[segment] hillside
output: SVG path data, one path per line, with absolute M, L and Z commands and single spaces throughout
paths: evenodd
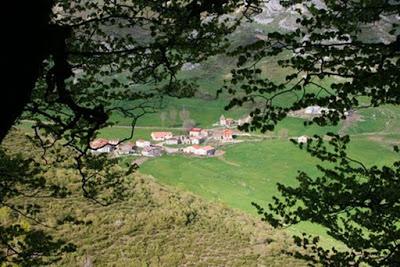
M 281 250 L 293 251 L 294 247 L 290 242 L 291 238 L 281 231 L 273 230 L 269 226 L 250 216 L 221 204 L 207 201 L 192 194 L 158 184 L 150 175 L 133 174 L 126 177 L 125 182 L 128 188 L 126 199 L 104 207 L 89 201 L 81 196 L 79 177 L 72 170 L 52 168 L 45 176 L 47 180 L 67 185 L 74 194 L 64 199 L 49 199 L 21 198 L 13 201 L 22 203 L 26 202 L 39 204 L 44 208 L 39 216 L 40 221 L 49 227 L 43 228 L 58 238 L 62 238 L 77 245 L 77 251 L 67 255 L 53 266 L 222 266 L 303 266 L 306 264 L 282 254 Z M 28 140 L 19 133 L 12 132 L 3 146 L 10 153 L 22 152 L 26 156 L 40 155 L 39 150 L 30 144 Z M 12 221 L 18 221 L 26 227 L 42 227 L 32 221 L 2 207 L 0 211 L 0 221 L 6 224 Z M 73 216 L 85 223 L 73 223 L 60 224 L 59 221 Z
M 78 252 L 65 257 L 57 266 L 72 266 L 91 260 L 95 266 L 261 266 L 301 266 L 306 264 L 280 254 L 281 250 L 290 248 L 289 238 L 284 233 L 274 230 L 250 217 L 220 204 L 210 203 L 192 195 L 160 185 L 154 182 L 150 176 L 144 176 L 136 175 L 131 197 L 126 201 L 106 207 L 93 206 L 83 199 L 72 200 L 52 206 L 52 212 L 61 210 L 78 214 L 83 218 L 92 220 L 93 224 L 89 226 L 67 226 L 57 232 L 57 235 L 69 238 L 78 246 Z M 72 208 L 79 206 L 79 210 Z

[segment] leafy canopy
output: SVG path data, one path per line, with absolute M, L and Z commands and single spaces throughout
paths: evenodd
M 249 103 L 253 105 L 252 122 L 241 126 L 245 130 L 260 129 L 264 132 L 270 130 L 293 111 L 315 105 L 326 108 L 323 114 L 306 123 L 315 123 L 319 125 L 336 124 L 350 112 L 361 108 L 400 103 L 400 36 L 398 22 L 400 11 L 400 1 L 373 0 L 341 1 L 280 1 L 284 6 L 296 11 L 297 28 L 292 31 L 280 31 L 269 33 L 268 38 L 240 48 L 231 54 L 238 56 L 237 69 L 232 71 L 232 79 L 225 89 L 234 96 L 227 109 Z M 328 145 L 323 137 L 315 136 L 305 144 L 299 144 L 300 148 L 305 149 L 312 155 L 330 164 L 321 164 L 317 166 L 321 174 L 317 177 L 310 177 L 306 172 L 298 172 L 299 185 L 294 187 L 279 185 L 281 196 L 275 198 L 275 202 L 266 208 L 254 203 L 265 221 L 277 226 L 286 226 L 303 221 L 311 221 L 325 226 L 331 236 L 341 241 L 349 248 L 345 251 L 322 248 L 318 243 L 318 237 L 314 238 L 307 235 L 294 238 L 298 244 L 309 249 L 310 253 L 298 256 L 326 266 L 357 266 L 364 263 L 374 266 L 398 266 L 400 262 L 400 231 L 399 227 L 400 209 L 400 164 L 396 162 L 389 166 L 368 166 L 348 156 L 346 150 L 350 137 L 330 134 Z M 260 66 L 265 57 L 279 58 L 278 64 L 287 74 L 283 80 L 268 76 Z M 294 100 L 288 104 L 278 101 L 283 95 Z
M 189 81 L 178 80 L 176 76 L 184 63 L 197 63 L 223 51 L 228 45 L 227 35 L 235 29 L 242 19 L 257 10 L 258 1 L 219 1 L 163 0 L 147 1 L 105 0 L 101 1 L 79 0 L 42 0 L 13 7 L 20 12 L 21 21 L 26 23 L 24 42 L 20 42 L 19 29 L 11 34 L 10 42 L 18 49 L 23 46 L 12 60 L 16 62 L 24 62 L 20 76 L 12 87 L 11 107 L 1 118 L 0 142 L 17 118 L 34 120 L 35 143 L 44 150 L 36 153 L 34 158 L 14 154 L 0 150 L 0 208 L 10 209 L 19 214 L 16 221 L 0 223 L 0 262 L 22 263 L 28 266 L 52 263 L 63 253 L 74 249 L 73 245 L 54 239 L 44 231 L 24 229 L 18 219 L 20 215 L 39 225 L 36 217 L 41 207 L 34 204 L 16 205 L 27 196 L 33 204 L 35 197 L 62 198 L 68 196 L 68 189 L 53 183 L 54 177 L 44 176 L 47 167 L 57 168 L 59 162 L 68 162 L 68 167 L 77 170 L 81 178 L 81 186 L 84 196 L 104 206 L 123 196 L 123 173 L 112 169 L 113 162 L 102 157 L 92 157 L 88 154 L 90 143 L 100 128 L 111 125 L 110 115 L 115 112 L 132 119 L 132 127 L 140 117 L 149 112 L 154 112 L 164 96 L 185 97 L 193 95 L 196 86 Z M 61 149 L 67 149 L 66 157 L 56 156 Z M 133 103 L 129 106 L 123 105 L 124 100 Z M 43 168 L 43 160 L 48 162 Z

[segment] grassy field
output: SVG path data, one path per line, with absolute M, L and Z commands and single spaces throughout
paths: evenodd
M 286 185 L 296 185 L 295 177 L 298 170 L 303 170 L 312 175 L 318 173 L 314 166 L 319 162 L 287 141 L 274 139 L 256 143 L 246 143 L 235 145 L 225 148 L 226 153 L 223 157 L 215 158 L 194 158 L 183 156 L 166 156 L 145 162 L 141 167 L 140 172 L 153 175 L 159 181 L 194 193 L 214 202 L 221 202 L 249 213 L 255 215 L 256 211 L 251 202 L 265 205 L 271 201 L 272 196 L 277 195 L 276 183 L 282 183 Z M 380 165 L 391 162 L 398 157 L 391 149 L 389 145 L 373 141 L 367 137 L 359 137 L 354 139 L 349 148 L 350 153 L 353 157 L 370 165 L 374 164 Z M 303 231 L 313 234 L 324 235 L 324 230 L 319 226 L 308 224 L 301 224 L 289 230 L 296 233 Z M 325 239 L 327 245 L 336 244 L 333 240 Z

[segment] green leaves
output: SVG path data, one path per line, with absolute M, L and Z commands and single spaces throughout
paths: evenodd
M 397 17 L 400 13 L 400 5 L 395 1 L 340 1 L 326 0 L 318 7 L 315 1 L 280 1 L 283 6 L 289 7 L 296 3 L 302 4 L 304 13 L 298 11 L 297 28 L 294 32 L 272 32 L 265 43 L 250 44 L 239 48 L 231 54 L 239 57 L 237 68 L 232 71 L 232 80 L 224 89 L 233 95 L 227 109 L 248 104 L 253 106 L 252 123 L 241 126 L 241 130 L 253 130 L 270 131 L 290 113 L 298 112 L 308 107 L 317 106 L 325 108 L 320 114 L 303 124 L 335 125 L 347 117 L 348 112 L 367 106 L 377 106 L 387 104 L 400 104 L 399 55 Z M 320 176 L 312 177 L 303 171 L 298 174 L 299 185 L 295 187 L 277 185 L 282 195 L 266 208 L 253 204 L 263 219 L 277 228 L 303 221 L 310 221 L 323 225 L 329 230 L 329 234 L 346 245 L 349 250 L 323 249 L 314 238 L 309 236 L 295 237 L 295 242 L 312 252 L 296 255 L 309 261 L 327 266 L 356 266 L 363 264 L 374 266 L 398 266 L 400 251 L 398 245 L 400 238 L 398 223 L 400 219 L 399 202 L 399 161 L 385 167 L 368 166 L 348 156 L 346 149 L 350 140 L 348 136 L 341 136 L 331 133 L 326 138 L 315 136 L 305 144 L 298 144 L 299 148 L 303 149 L 322 162 L 316 166 L 320 172 Z M 263 59 L 274 60 L 276 68 L 273 73 L 283 72 L 283 77 L 274 77 L 268 72 Z M 294 99 L 289 103 L 276 100 L 280 99 Z M 394 151 L 399 152 L 399 148 L 395 146 Z
M 344 243 L 352 251 L 331 251 L 321 248 L 315 238 L 311 243 L 312 237 L 303 238 L 295 237 L 296 243 L 310 250 L 306 253 L 298 256 L 327 266 L 350 265 L 355 262 L 363 262 L 375 266 L 389 265 L 397 261 L 396 256 L 387 256 L 399 253 L 397 246 L 392 245 L 397 242 L 400 230 L 397 226 L 400 214 L 399 205 L 399 196 L 396 189 L 399 185 L 400 162 L 396 162 L 391 166 L 386 166 L 379 168 L 375 166 L 367 167 L 360 162 L 348 156 L 346 152 L 346 146 L 350 141 L 349 136 L 341 136 L 331 133 L 328 147 L 320 136 L 314 136 L 312 141 L 308 142 L 305 147 L 299 144 L 300 148 L 305 149 L 313 156 L 330 163 L 317 166 L 322 175 L 313 178 L 301 171 L 297 178 L 299 184 L 296 188 L 280 184 L 278 188 L 283 198 L 275 198 L 275 203 L 269 206 L 267 211 L 256 205 L 259 213 L 263 215 L 263 219 L 275 226 L 281 226 L 306 220 L 323 225 L 329 230 L 329 234 Z

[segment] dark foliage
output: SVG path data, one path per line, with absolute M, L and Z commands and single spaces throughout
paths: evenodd
M 46 161 L 57 154 L 60 145 L 68 149 L 68 157 L 53 159 L 44 166 L 40 161 L 18 155 L 11 155 L 1 152 L 0 195 L 0 208 L 6 207 L 39 224 L 36 215 L 41 212 L 38 206 L 16 206 L 20 197 L 66 197 L 68 192 L 43 177 L 44 168 L 54 167 L 60 162 L 66 162 L 80 174 L 82 191 L 85 197 L 101 205 L 105 205 L 124 196 L 122 174 L 112 170 L 113 162 L 103 157 L 93 157 L 88 154 L 90 142 L 100 128 L 110 125 L 110 113 L 119 113 L 132 119 L 131 139 L 137 119 L 149 112 L 154 112 L 164 96 L 191 97 L 197 87 L 191 82 L 176 79 L 176 75 L 183 64 L 189 62 L 196 63 L 221 52 L 228 46 L 227 35 L 232 32 L 244 17 L 257 10 L 258 1 L 167 1 L 132 1 L 41 0 L 18 2 L 12 1 L 4 6 L 7 44 L 6 56 L 4 89 L 9 105 L 2 105 L 0 125 L 0 143 L 18 119 L 34 119 L 35 140 L 43 150 L 42 160 Z M 1 227 L 0 262 L 14 262 L 27 266 L 48 264 L 56 260 L 59 255 L 74 248 L 62 241 L 54 240 L 42 230 L 27 230 L 16 223 L 9 223 Z M 228 14 L 239 9 L 243 11 L 239 18 Z M 129 107 L 122 105 L 122 101 L 133 101 L 133 105 Z M 79 222 L 79 219 L 68 218 L 65 222 Z
M 248 102 L 253 104 L 255 108 L 251 114 L 253 121 L 242 126 L 243 130 L 273 130 L 276 124 L 287 116 L 289 112 L 316 105 L 326 108 L 321 116 L 316 116 L 308 122 L 320 125 L 335 124 L 346 117 L 347 112 L 361 108 L 400 103 L 400 58 L 398 17 L 400 13 L 400 1 L 335 1 L 327 0 L 318 7 L 311 1 L 281 1 L 288 7 L 299 2 L 303 7 L 297 6 L 297 29 L 293 31 L 281 31 L 268 34 L 268 40 L 256 42 L 231 53 L 238 56 L 238 68 L 232 71 L 233 78 L 226 88 L 234 97 L 228 107 L 240 106 Z M 364 263 L 374 266 L 398 266 L 400 258 L 399 199 L 399 161 L 385 167 L 369 166 L 348 157 L 346 149 L 350 137 L 331 134 L 329 144 L 325 144 L 322 137 L 316 136 L 305 145 L 299 145 L 318 159 L 330 163 L 317 166 L 321 174 L 317 177 L 310 177 L 307 173 L 299 172 L 298 179 L 299 185 L 295 187 L 279 185 L 281 196 L 275 198 L 275 202 L 266 209 L 254 203 L 264 220 L 276 226 L 285 226 L 304 221 L 311 221 L 325 226 L 331 236 L 347 245 L 348 249 L 343 252 L 333 248 L 328 250 L 319 246 L 318 239 L 309 236 L 295 237 L 295 241 L 300 245 L 311 250 L 311 254 L 297 256 L 328 266 L 357 266 Z M 280 57 L 278 63 L 287 73 L 286 80 L 268 79 L 258 64 L 264 57 Z M 283 95 L 294 96 L 294 101 L 286 106 L 275 100 Z M 379 23 L 385 23 L 384 38 L 377 35 Z M 378 38 L 367 38 L 374 35 Z

